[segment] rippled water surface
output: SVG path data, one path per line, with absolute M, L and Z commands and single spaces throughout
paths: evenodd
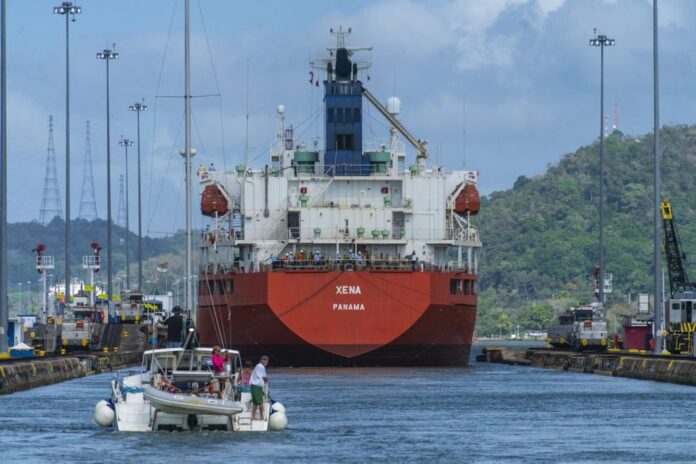
M 524 367 L 475 364 L 466 369 L 274 369 L 269 366 L 273 397 L 286 405 L 289 422 L 287 431 L 262 434 L 233 434 L 225 432 L 126 434 L 100 428 L 93 420 L 94 403 L 108 395 L 108 383 L 114 374 L 94 376 L 0 397 L 0 463 L 63 462 L 174 463 L 185 462 L 533 462 L 696 462 L 696 451 L 692 442 L 696 428 L 695 387 L 682 386 Z

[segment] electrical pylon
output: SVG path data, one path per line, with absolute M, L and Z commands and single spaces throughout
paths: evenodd
M 45 225 L 51 221 L 56 216 L 63 218 L 63 212 L 60 191 L 58 187 L 55 152 L 53 134 L 53 116 L 49 115 L 49 132 L 46 167 L 42 199 L 39 217 L 39 223 Z
M 119 198 L 117 214 L 116 224 L 121 227 L 126 227 L 126 213 L 125 196 L 124 179 L 124 175 L 120 175 L 119 182 Z
M 90 124 L 87 120 L 86 128 L 85 154 L 83 172 L 83 179 L 79 212 L 78 218 L 90 221 L 96 220 L 98 217 L 95 196 L 91 153 L 90 130 Z

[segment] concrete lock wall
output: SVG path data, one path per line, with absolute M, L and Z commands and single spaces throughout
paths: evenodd
M 88 375 L 115 370 L 139 364 L 142 358 L 142 351 L 118 353 L 99 353 L 77 356 L 55 357 L 56 358 L 9 362 L 11 363 L 0 364 L 0 394 L 6 394 L 52 384 Z
M 696 385 L 696 359 L 690 359 L 630 354 L 600 353 L 544 350 L 534 349 L 527 350 L 496 347 L 486 347 L 476 361 L 520 365 L 588 373 L 689 385 Z
M 56 359 L 16 363 L 0 365 L 0 394 L 5 394 L 28 389 L 39 386 L 52 384 L 81 376 L 83 371 L 79 358 L 70 357 Z

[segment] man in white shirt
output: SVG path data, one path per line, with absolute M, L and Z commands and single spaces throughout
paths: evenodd
M 263 355 L 258 363 L 255 367 L 252 373 L 250 381 L 253 404 L 252 411 L 252 420 L 255 420 L 257 407 L 260 411 L 260 420 L 264 420 L 264 387 L 268 382 L 268 376 L 266 370 L 269 360 L 268 356 Z

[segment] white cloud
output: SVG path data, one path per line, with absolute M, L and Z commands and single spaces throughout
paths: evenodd
M 543 16 L 545 17 L 561 8 L 566 0 L 537 0 L 537 4 L 541 10 Z

